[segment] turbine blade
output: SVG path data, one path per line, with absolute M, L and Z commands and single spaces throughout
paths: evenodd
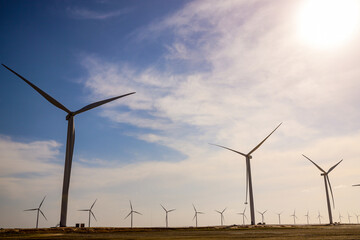
M 324 170 L 313 161 L 309 158 L 303 154 L 302 155 L 314 164 L 318 169 L 324 173 L 326 173 Z
M 134 211 L 133 212 L 138 214 L 141 215 L 142 215 L 140 212 Z
M 93 212 L 90 210 L 91 215 L 93 216 L 96 221 L 97 221 L 97 220 Z
M 264 214 L 269 210 L 266 210 L 262 213 Z
M 246 198 L 245 196 L 246 200 L 245 198 L 245 204 L 247 204 L 248 195 L 249 187 L 249 177 L 248 170 L 246 167 Z
M 351 185 L 354 186 L 360 186 L 360 184 L 353 184 L 355 185 Z
M 194 220 L 195 219 L 197 214 L 195 212 L 195 214 L 192 220 Z
M 130 204 L 131 211 L 133 211 L 133 209 L 131 201 L 130 202 L 129 200 Z
M 329 173 L 338 165 L 343 161 L 343 159 L 329 169 L 327 173 Z
M 90 209 L 90 212 L 91 210 L 95 204 L 97 200 L 97 198 L 92 205 Z
M 217 210 L 214 211 L 219 212 L 217 213 L 221 214 L 221 212 Z
M 206 214 L 203 212 L 196 212 L 199 214 Z
M 46 195 L 41 202 L 39 206 L 39 210 L 40 209 L 46 197 Z
M 172 209 L 167 212 L 170 212 L 175 211 L 177 209 Z
M 247 154 L 250 155 L 260 147 L 273 133 L 279 128 L 282 123 L 282 121 L 268 136 L 253 149 Z
M 80 211 L 90 211 L 90 209 L 83 209 L 81 210 L 77 210 Z
M 87 111 L 102 105 L 115 100 L 120 98 L 136 93 L 134 92 L 130 92 L 132 93 L 128 93 L 120 96 L 115 97 L 100 101 L 90 104 L 78 110 L 73 114 L 76 115 L 83 112 Z
M 195 208 L 194 204 L 192 204 L 195 212 L 197 212 L 196 208 Z
M 167 211 L 164 206 L 160 204 L 164 211 L 167 212 Z
M 43 212 L 39 209 L 40 212 L 46 220 L 47 220 L 47 219 Z
M 333 193 L 330 181 L 328 175 L 326 175 L 326 177 L 330 190 L 332 198 L 333 203 L 333 207 L 335 208 L 334 197 L 333 198 Z
M 35 90 L 47 100 L 55 106 L 63 110 L 68 113 L 71 113 L 71 111 L 69 110 L 64 106 L 52 97 L 36 86 L 25 78 L 8 67 L 6 65 L 2 64 L 3 66 L 16 75 L 23 80 Z
M 246 157 L 247 155 L 238 151 L 219 145 L 210 143 L 208 144 L 216 146 L 223 148 L 234 152 L 244 156 Z
M 222 212 L 220 213 L 224 213 L 227 208 L 224 208 Z
M 23 211 L 34 211 L 39 209 L 37 208 L 33 209 L 27 209 Z
M 124 218 L 125 219 L 131 215 L 132 211 Z

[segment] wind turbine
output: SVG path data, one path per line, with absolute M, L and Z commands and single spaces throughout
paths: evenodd
M 357 219 L 357 224 L 359 224 L 359 217 L 360 215 L 357 215 L 355 212 L 355 215 Z
M 123 95 L 111 98 L 93 103 L 86 106 L 74 112 L 71 111 L 64 106 L 59 102 L 39 88 L 25 78 L 5 65 L 1 64 L 6 68 L 13 73 L 23 80 L 53 105 L 67 113 L 66 120 L 68 121 L 67 138 L 65 159 L 64 174 L 63 182 L 62 199 L 61 204 L 60 227 L 66 227 L 67 216 L 68 198 L 71 170 L 72 161 L 75 139 L 75 135 L 74 118 L 76 115 L 87 111 L 102 105 L 115 100 L 135 93 L 135 92 L 128 93 Z
M 306 215 L 305 215 L 307 218 L 307 223 L 309 226 L 309 212 L 308 210 Z
M 348 212 L 348 217 L 349 225 L 351 222 L 351 217 L 352 217 Z
M 198 217 L 197 219 L 198 214 L 205 214 L 202 212 L 198 212 L 195 207 L 193 204 L 193 207 L 195 212 L 195 216 L 194 214 L 193 221 L 195 218 L 196 222 L 196 227 L 198 227 Z
M 321 220 L 322 216 L 321 216 L 320 212 L 318 212 L 318 216 L 317 217 L 319 220 L 319 224 L 321 224 Z
M 252 155 L 251 154 L 257 150 L 277 129 L 283 123 L 280 123 L 270 134 L 247 154 L 216 144 L 210 144 L 212 145 L 220 147 L 231 151 L 241 155 L 245 157 L 246 161 L 246 197 L 245 204 L 247 204 L 247 197 L 249 191 L 250 209 L 251 221 L 251 225 L 255 225 L 255 212 L 253 194 L 252 182 L 251 171 L 250 159 L 252 159 Z
M 322 176 L 324 177 L 325 188 L 326 192 L 327 205 L 328 209 L 329 219 L 330 224 L 333 224 L 332 214 L 328 190 L 328 186 L 329 186 L 332 198 L 333 204 L 334 209 L 335 207 L 335 206 L 333 194 L 330 182 L 328 175 L 335 167 L 343 161 L 344 160 L 341 160 L 336 164 L 330 168 L 327 172 L 324 170 L 313 161 L 309 158 L 303 154 L 303 156 L 309 160 L 311 162 L 322 172 L 321 175 Z
M 172 209 L 168 210 L 162 205 L 160 204 L 164 211 L 165 211 L 166 215 L 166 228 L 168 228 L 168 213 L 173 211 L 177 209 Z
M 46 216 L 44 214 L 41 210 L 41 207 L 46 197 L 46 195 L 41 202 L 38 208 L 23 210 L 26 211 L 37 211 L 37 217 L 36 224 L 36 228 L 38 228 L 39 212 L 41 213 L 43 217 L 47 220 Z
M 278 217 L 279 225 L 281 224 L 281 216 L 282 212 L 278 213 L 277 212 Z
M 343 217 L 339 211 L 339 221 L 341 224 L 341 220 Z
M 223 213 L 224 213 L 226 209 L 227 208 L 223 209 L 223 211 L 214 210 L 217 212 L 221 215 L 221 226 L 223 226 L 223 222 L 224 218 Z
M 135 213 L 141 215 L 142 215 L 140 212 L 134 211 L 132 205 L 131 201 L 128 202 L 130 202 L 130 206 L 131 210 L 128 215 L 123 219 L 125 219 L 130 216 L 131 216 L 131 228 L 133 228 L 133 214 Z
M 92 209 L 94 206 L 97 200 L 97 198 L 91 206 L 90 209 L 86 209 L 78 210 L 79 211 L 88 211 L 89 213 L 88 227 L 90 227 L 90 226 L 91 214 L 96 221 L 97 221 L 97 220 L 92 210 Z
M 262 223 L 264 224 L 265 223 L 264 220 L 264 214 L 268 211 L 266 210 L 263 212 L 258 211 L 259 215 L 260 213 L 262 217 Z
M 292 216 L 294 219 L 294 226 L 296 223 L 296 219 L 299 217 L 296 216 L 295 209 L 294 212 L 292 215 L 289 216 Z
M 247 220 L 246 214 L 245 216 L 246 207 L 245 207 L 242 213 L 238 213 L 238 214 L 243 216 L 243 225 L 245 225 L 245 217 Z

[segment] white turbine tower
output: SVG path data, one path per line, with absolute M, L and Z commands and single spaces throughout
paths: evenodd
M 278 213 L 276 213 L 278 216 L 278 220 L 280 226 L 281 223 L 281 216 L 282 212 Z
M 289 216 L 292 216 L 294 220 L 294 226 L 296 223 L 296 219 L 299 217 L 296 216 L 295 209 L 292 215 Z
M 309 226 L 309 217 L 310 219 L 309 215 L 309 211 L 308 210 L 306 215 L 305 215 L 307 219 L 307 223 Z
M 24 81 L 53 105 L 67 113 L 66 120 L 68 121 L 67 138 L 65 160 L 63 186 L 61 205 L 60 222 L 60 227 L 66 227 L 68 201 L 70 180 L 72 160 L 75 140 L 75 136 L 74 117 L 78 114 L 82 113 L 107 103 L 115 100 L 135 93 L 133 92 L 119 96 L 104 100 L 93 103 L 86 106 L 74 112 L 71 111 L 64 106 L 59 102 L 39 88 L 19 74 L 14 71 L 5 65 L 1 64 L 6 68 Z
M 221 226 L 223 226 L 224 217 L 223 214 L 225 212 L 226 208 L 224 209 L 223 210 L 223 211 L 214 210 L 221 215 Z
M 251 154 L 257 150 L 280 126 L 283 123 L 280 123 L 268 136 L 255 147 L 249 152 L 247 154 L 225 147 L 220 145 L 214 144 L 210 144 L 212 145 L 220 147 L 231 151 L 241 155 L 245 157 L 246 161 L 246 197 L 245 204 L 247 204 L 247 198 L 249 192 L 250 207 L 251 223 L 251 225 L 255 225 L 255 211 L 253 193 L 252 182 L 251 171 L 251 167 L 250 160 L 252 159 L 252 155 Z
M 37 217 L 36 224 L 36 228 L 38 228 L 39 215 L 39 211 L 41 213 L 43 217 L 47 220 L 46 216 L 44 214 L 41 210 L 41 207 L 46 197 L 46 195 L 41 202 L 38 208 L 23 210 L 26 211 L 37 211 Z
M 168 228 L 168 213 L 176 210 L 177 209 L 172 209 L 168 210 L 162 205 L 160 204 L 164 211 L 165 211 L 166 215 L 166 220 L 165 218 L 166 222 L 166 228 Z
M 92 210 L 92 209 L 94 206 L 97 200 L 98 199 L 96 199 L 89 209 L 85 209 L 79 210 L 77 211 L 87 211 L 89 212 L 88 227 L 90 227 L 90 223 L 91 217 L 92 215 L 93 217 L 97 222 L 97 220 Z
M 131 216 L 131 228 L 133 228 L 133 214 L 135 213 L 141 215 L 143 215 L 141 213 L 133 210 L 133 207 L 131 201 L 129 201 L 130 203 L 130 207 L 131 211 L 129 213 L 124 219 L 129 218 L 127 217 Z
M 264 218 L 264 214 L 268 211 L 266 210 L 263 212 L 258 211 L 259 215 L 260 213 L 262 217 L 262 224 L 265 224 Z
M 327 172 L 324 170 L 313 161 L 309 158 L 307 156 L 303 155 L 306 158 L 311 162 L 322 172 L 321 174 L 324 178 L 325 187 L 327 204 L 328 209 L 329 219 L 330 224 L 333 224 L 332 214 L 331 209 L 330 200 L 328 190 L 328 186 L 329 186 L 332 198 L 333 204 L 334 209 L 335 207 L 335 206 L 333 194 L 332 189 L 328 175 L 335 167 L 343 161 L 343 160 L 340 161 L 329 169 Z
M 247 220 L 246 214 L 245 216 L 246 207 L 245 207 L 242 213 L 237 213 L 240 215 L 242 215 L 243 221 L 243 225 L 245 225 L 245 217 Z
M 196 227 L 198 227 L 198 214 L 205 214 L 202 212 L 198 212 L 195 207 L 193 203 L 193 209 L 194 207 L 195 214 L 193 218 L 193 221 L 195 218 L 196 222 Z

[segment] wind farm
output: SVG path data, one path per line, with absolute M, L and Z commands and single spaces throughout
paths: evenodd
M 44 1 L 40 4 L 24 0 L 2 0 L 0 11 L 1 24 L 0 112 L 0 238 L 35 239 L 241 239 L 311 239 L 357 239 L 359 235 L 360 168 L 359 83 L 360 2 L 356 0 L 332 0 L 248 1 L 157 0 L 149 1 Z

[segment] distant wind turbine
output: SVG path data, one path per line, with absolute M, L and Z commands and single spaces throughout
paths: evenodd
M 202 212 L 198 212 L 195 207 L 193 204 L 193 207 L 195 212 L 195 216 L 194 214 L 193 221 L 195 218 L 196 222 L 196 227 L 198 227 L 198 214 L 205 214 Z
M 325 186 L 327 203 L 329 218 L 330 225 L 331 224 L 333 224 L 332 214 L 328 190 L 328 186 L 329 186 L 332 198 L 333 204 L 334 209 L 335 207 L 335 206 L 333 194 L 330 182 L 328 175 L 335 167 L 343 161 L 343 160 L 340 161 L 329 169 L 327 172 L 324 170 L 322 168 L 309 158 L 307 156 L 303 155 L 306 158 L 311 162 L 322 172 L 321 175 L 322 176 L 324 177 Z
M 343 217 L 339 211 L 339 221 L 341 224 L 341 220 Z
M 41 207 L 46 197 L 46 195 L 41 202 L 38 208 L 23 210 L 26 211 L 37 211 L 37 217 L 36 224 L 36 228 L 38 228 L 39 215 L 39 211 L 41 213 L 43 217 L 47 220 L 46 216 L 44 214 L 41 210 Z
M 317 217 L 319 220 L 319 224 L 321 224 L 321 220 L 322 216 L 321 216 L 320 212 L 318 212 L 318 216 Z
M 360 215 L 359 215 L 355 213 L 355 215 L 357 219 L 357 224 L 359 224 L 359 217 Z
M 168 228 L 168 213 L 176 210 L 177 209 L 173 209 L 167 210 L 164 206 L 160 204 L 164 211 L 165 211 L 166 215 L 166 228 Z
M 245 225 L 245 217 L 247 220 L 246 214 L 245 216 L 246 207 L 245 207 L 242 213 L 238 213 L 238 214 L 244 216 L 242 217 L 243 219 L 243 225 Z
M 289 216 L 292 216 L 294 220 L 294 226 L 296 223 L 296 219 L 299 217 L 296 216 L 295 209 L 292 215 Z
M 97 221 L 97 220 L 92 210 L 92 209 L 94 206 L 97 200 L 98 199 L 96 199 L 89 209 L 85 209 L 79 210 L 77 211 L 87 211 L 89 212 L 88 227 L 90 227 L 90 226 L 91 214 L 96 221 Z
M 281 216 L 282 212 L 278 213 L 277 212 L 278 218 L 279 226 L 281 223 Z
M 351 217 L 352 217 L 348 212 L 348 217 L 349 225 L 351 222 Z
M 133 207 L 131 201 L 129 201 L 130 203 L 130 207 L 131 211 L 129 213 L 124 219 L 129 218 L 127 217 L 131 216 L 131 228 L 133 228 L 133 214 L 135 213 L 141 215 L 143 215 L 141 213 L 133 210 Z
M 249 192 L 250 207 L 251 223 L 251 225 L 255 225 L 255 211 L 253 195 L 251 171 L 250 159 L 252 159 L 252 155 L 251 154 L 257 150 L 280 126 L 283 123 L 280 123 L 270 134 L 247 154 L 216 144 L 210 144 L 212 145 L 220 147 L 231 151 L 239 154 L 245 157 L 246 159 L 246 197 L 245 204 L 247 204 L 247 198 Z
M 221 215 L 221 226 L 223 226 L 224 217 L 223 214 L 225 212 L 226 208 L 224 209 L 223 210 L 223 211 L 214 210 L 217 212 Z
M 309 212 L 308 210 L 306 215 L 305 215 L 307 219 L 307 223 L 309 226 Z
M 263 212 L 258 211 L 259 215 L 260 213 L 262 217 L 262 223 L 264 224 L 265 223 L 264 218 L 264 214 L 268 211 L 266 210 Z
M 59 102 L 39 88 L 25 78 L 5 65 L 1 64 L 6 68 L 24 81 L 53 105 L 67 113 L 66 120 L 68 121 L 67 140 L 66 147 L 65 164 L 64 171 L 63 186 L 61 206 L 60 223 L 60 227 L 66 227 L 69 189 L 71 170 L 72 161 L 75 139 L 75 134 L 74 119 L 75 115 L 79 114 L 100 106 L 107 103 L 115 100 L 135 93 L 135 92 L 128 93 L 123 95 L 111 98 L 93 103 L 86 106 L 74 112 L 71 111 L 64 106 Z

